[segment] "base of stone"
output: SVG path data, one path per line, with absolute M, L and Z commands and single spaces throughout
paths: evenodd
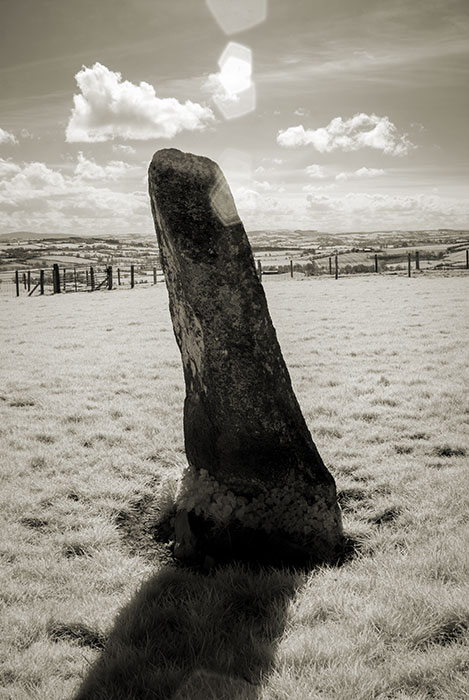
M 221 527 L 192 512 L 179 510 L 175 519 L 175 542 L 173 552 L 175 558 L 188 565 L 198 565 L 208 569 L 220 564 L 237 561 L 262 566 L 276 566 L 302 568 L 309 567 L 323 563 L 335 563 L 340 559 L 342 543 L 331 551 L 324 551 L 324 547 L 308 547 L 293 541 L 290 535 L 279 532 L 268 533 L 264 531 L 244 527 L 239 523 L 234 523 Z
M 259 690 L 258 686 L 251 684 L 243 679 L 202 669 L 199 669 L 192 672 L 182 685 L 178 689 L 174 696 L 174 700 L 194 700 L 194 698 L 228 698 L 231 700 L 255 700 L 259 694 Z

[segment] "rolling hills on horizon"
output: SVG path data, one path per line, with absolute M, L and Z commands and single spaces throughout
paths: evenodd
M 392 241 L 400 243 L 407 241 L 417 242 L 421 241 L 444 242 L 455 240 L 461 237 L 469 239 L 469 232 L 462 229 L 404 230 L 388 230 L 363 232 L 359 231 L 349 232 L 323 232 L 316 230 L 287 229 L 275 230 L 266 229 L 260 230 L 246 231 L 250 241 L 254 247 L 307 248 L 314 246 L 366 244 L 388 244 Z M 69 233 L 50 233 L 23 231 L 10 232 L 0 233 L 0 243 L 24 242 L 29 241 L 79 239 L 86 241 L 114 238 L 125 240 L 132 239 L 154 240 L 154 233 L 107 233 L 91 234 Z

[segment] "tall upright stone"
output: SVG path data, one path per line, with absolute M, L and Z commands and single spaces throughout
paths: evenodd
M 189 466 L 182 480 L 176 520 L 175 555 L 184 560 L 218 556 L 252 546 L 271 550 L 277 560 L 335 561 L 342 543 L 342 528 L 334 480 L 322 461 L 301 413 L 270 317 L 263 288 L 256 271 L 251 249 L 228 185 L 218 165 L 207 158 L 171 149 L 156 151 L 149 168 L 149 189 L 153 215 L 169 297 L 170 311 L 176 339 L 181 352 L 186 388 L 184 411 L 185 449 Z M 264 561 L 266 552 L 258 551 Z

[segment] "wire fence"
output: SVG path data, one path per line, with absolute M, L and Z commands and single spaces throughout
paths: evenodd
M 132 288 L 143 285 L 155 285 L 163 281 L 164 277 L 162 270 L 155 267 L 147 268 L 141 265 L 131 265 L 127 267 L 98 266 L 62 267 L 55 263 L 52 267 L 14 270 L 0 272 L 0 294 L 12 297 L 25 297 L 63 293 L 80 292 L 93 292 L 103 289 Z
M 295 273 L 301 273 L 308 276 L 317 275 L 332 275 L 336 277 L 347 275 L 368 273 L 391 274 L 406 274 L 410 276 L 415 272 L 469 269 L 469 248 L 459 248 L 448 252 L 445 247 L 445 251 L 393 249 L 378 252 L 356 251 L 345 251 L 339 253 L 297 258 L 293 257 L 287 263 L 273 264 L 266 258 L 259 258 L 263 274 L 271 275 L 289 273 L 293 277 Z
M 292 277 L 299 274 L 309 276 L 329 275 L 337 278 L 346 275 L 369 273 L 380 274 L 405 274 L 409 277 L 418 272 L 448 270 L 469 270 L 469 248 L 456 247 L 452 250 L 438 251 L 401 250 L 391 249 L 377 253 L 364 251 L 346 251 L 331 255 L 329 254 L 297 258 L 293 257 L 284 263 L 272 264 L 267 257 L 257 257 L 256 264 L 259 276 L 270 275 L 288 274 Z M 103 289 L 133 288 L 143 285 L 156 285 L 164 280 L 163 271 L 156 267 L 149 268 L 141 264 L 131 264 L 127 266 L 101 266 L 97 265 L 68 267 L 55 264 L 51 267 L 9 270 L 0 272 L 0 294 L 12 297 L 28 297 L 41 295 L 76 292 L 93 292 Z

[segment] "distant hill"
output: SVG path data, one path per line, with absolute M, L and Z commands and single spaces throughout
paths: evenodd
M 7 242 L 31 240 L 54 239 L 63 239 L 73 237 L 81 237 L 77 234 L 53 233 L 43 233 L 23 231 L 13 232 L 0 234 L 0 242 Z
M 311 248 L 362 245 L 386 246 L 390 244 L 418 244 L 423 241 L 436 242 L 455 242 L 459 239 L 467 240 L 469 236 L 467 230 L 438 229 L 430 230 L 387 230 L 363 232 L 358 231 L 350 232 L 324 232 L 313 230 L 289 229 L 267 229 L 246 231 L 253 249 L 288 249 L 307 250 Z M 112 239 L 127 243 L 138 240 L 149 242 L 155 242 L 155 232 L 142 233 L 130 232 L 126 233 L 106 232 L 89 235 L 81 233 L 44 233 L 23 231 L 0 234 L 0 244 L 30 241 L 59 240 L 89 243 L 96 241 L 108 241 Z

